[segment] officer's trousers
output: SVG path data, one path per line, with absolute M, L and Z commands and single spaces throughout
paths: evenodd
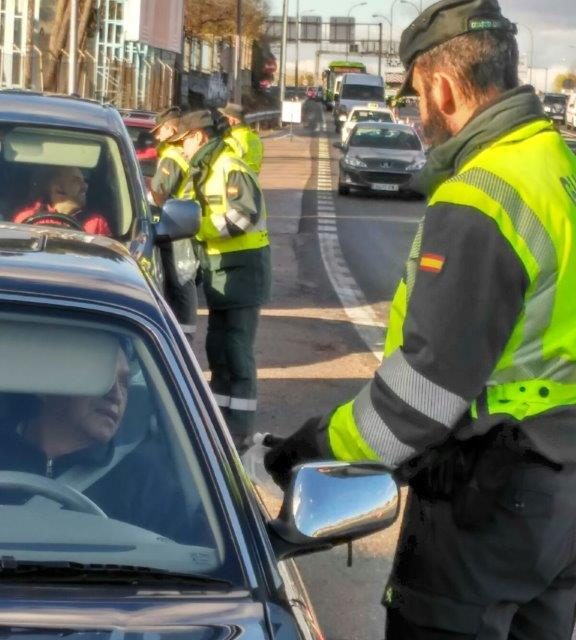
M 387 640 L 569 640 L 572 635 L 576 602 L 576 465 L 559 470 L 536 463 L 517 462 L 507 485 L 491 509 L 490 518 L 473 528 L 460 528 L 454 521 L 451 503 L 444 501 L 428 501 L 410 492 L 394 568 L 382 602 L 388 609 Z
M 248 444 L 248 440 L 253 433 L 255 415 L 257 404 L 257 371 L 254 354 L 254 344 L 260 309 L 258 306 L 226 309 L 209 309 L 206 349 L 211 376 L 210 386 L 221 409 L 236 445 L 242 452 Z

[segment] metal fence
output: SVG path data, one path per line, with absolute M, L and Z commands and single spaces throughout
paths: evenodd
M 150 60 L 139 58 L 133 61 L 115 58 L 98 58 L 88 51 L 81 50 L 77 51 L 76 77 L 76 93 L 82 97 L 112 103 L 121 108 L 156 110 L 162 109 L 172 100 L 175 77 L 174 67 L 160 59 Z M 0 46 L 0 88 L 17 88 L 64 93 L 68 93 L 68 69 L 69 59 L 67 51 L 62 50 L 56 58 L 50 53 L 34 48 L 32 54 L 26 55 L 15 47 L 7 51 Z

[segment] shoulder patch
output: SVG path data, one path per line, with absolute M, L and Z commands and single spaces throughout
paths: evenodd
M 445 257 L 437 254 L 425 253 L 421 255 L 419 263 L 419 270 L 426 271 L 434 273 L 439 273 L 442 271 L 445 261 Z

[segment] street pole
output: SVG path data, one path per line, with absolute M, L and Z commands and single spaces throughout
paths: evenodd
M 77 0 L 70 0 L 70 14 L 69 37 L 69 47 L 68 70 L 68 93 L 71 94 L 75 93 L 76 89 L 76 85 L 75 81 L 76 77 L 76 67 L 77 35 Z
M 378 65 L 378 75 L 382 77 L 382 42 L 383 26 L 382 22 L 378 22 L 379 30 L 379 42 Z
M 348 22 L 346 26 L 347 37 L 346 40 L 346 55 L 345 59 L 348 60 L 348 55 L 351 42 L 350 43 L 351 37 L 351 24 Z M 351 6 L 346 17 L 350 18 L 352 10 L 356 8 L 361 6 L 365 6 L 368 2 L 361 2 L 355 4 Z
M 234 63 L 234 102 L 241 104 L 242 100 L 242 57 L 241 53 L 242 43 L 242 0 L 237 0 L 236 7 L 236 30 L 237 32 L 235 40 L 236 40 Z
M 298 87 L 299 85 L 299 44 L 300 36 L 299 38 L 300 25 L 299 0 L 296 0 L 296 32 L 295 55 L 295 86 Z
M 532 78 L 534 58 L 534 35 L 532 29 L 526 25 L 522 23 L 518 23 L 518 25 L 524 27 L 528 31 L 530 38 L 529 67 L 529 84 L 532 84 Z
M 401 0 L 394 0 L 391 5 L 390 12 L 390 17 L 389 21 L 390 27 L 389 50 L 389 53 L 392 54 L 393 52 L 393 12 L 395 4 Z
M 285 96 L 285 88 L 286 84 L 285 79 L 286 55 L 287 51 L 287 39 L 288 17 L 288 0 L 283 0 L 283 9 L 282 32 L 281 42 L 280 61 L 279 86 L 280 102 L 283 103 Z

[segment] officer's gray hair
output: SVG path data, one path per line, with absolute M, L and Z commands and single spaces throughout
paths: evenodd
M 434 72 L 442 70 L 450 74 L 458 81 L 463 95 L 468 99 L 482 99 L 492 90 L 506 91 L 515 88 L 519 85 L 518 72 L 518 48 L 515 36 L 509 32 L 485 30 L 458 36 L 422 54 L 417 60 L 417 66 L 424 79 L 425 86 L 429 84 L 426 80 L 431 77 Z

